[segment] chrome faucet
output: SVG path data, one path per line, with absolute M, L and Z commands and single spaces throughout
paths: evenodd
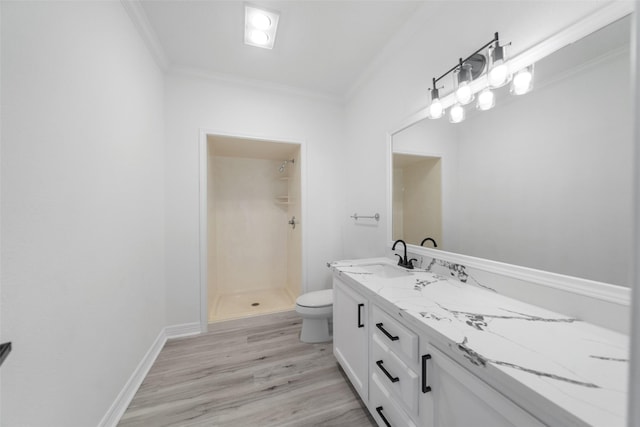
M 420 246 L 423 246 L 425 242 L 430 241 L 433 243 L 434 248 L 436 248 L 438 247 L 435 240 L 433 238 L 427 237 L 421 242 Z
M 392 246 L 392 250 L 395 250 L 395 248 L 398 243 L 402 243 L 404 247 L 404 257 L 398 254 L 394 254 L 399 257 L 398 265 L 408 269 L 413 269 L 414 267 L 412 263 L 412 261 L 417 261 L 417 259 L 413 258 L 409 260 L 407 256 L 407 248 L 406 243 L 402 240 L 396 240 Z

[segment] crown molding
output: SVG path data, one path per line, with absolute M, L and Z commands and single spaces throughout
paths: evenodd
M 436 13 L 437 10 L 444 6 L 439 2 L 432 2 L 426 1 L 414 12 L 410 18 L 392 38 L 386 43 L 375 57 L 359 75 L 345 93 L 344 100 L 346 104 L 353 98 L 383 64 L 387 62 L 404 46 L 408 44 L 418 31 L 426 25 Z
M 175 65 L 170 65 L 167 70 L 167 74 L 182 77 L 207 80 L 245 87 L 249 87 L 257 89 L 271 91 L 303 97 L 319 101 L 323 101 L 339 105 L 344 105 L 344 97 L 328 93 L 301 88 L 263 80 L 240 77 L 230 74 L 214 72 L 199 68 L 194 68 Z
M 169 61 L 156 33 L 151 25 L 145 12 L 139 0 L 121 0 L 121 3 L 126 11 L 157 64 L 163 71 L 167 71 L 169 67 Z
M 289 94 L 340 105 L 344 105 L 345 101 L 344 96 L 325 92 L 317 91 L 256 79 L 245 78 L 229 74 L 215 72 L 204 69 L 183 66 L 171 64 L 163 48 L 155 31 L 149 21 L 140 0 L 120 0 L 123 6 L 157 64 L 166 74 L 185 77 L 209 80 L 241 86 Z

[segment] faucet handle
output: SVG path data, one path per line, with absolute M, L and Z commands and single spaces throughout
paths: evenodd
M 407 263 L 406 268 L 410 269 L 414 269 L 413 262 L 418 260 L 415 258 L 410 258 Z
M 402 266 L 404 265 L 403 261 L 403 257 L 401 255 L 397 254 L 395 254 L 399 259 L 397 266 L 398 265 Z

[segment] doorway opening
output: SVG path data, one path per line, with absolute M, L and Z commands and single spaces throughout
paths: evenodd
M 302 200 L 301 144 L 219 135 L 206 135 L 206 319 L 208 323 L 294 309 L 297 296 L 301 294 L 302 270 Z

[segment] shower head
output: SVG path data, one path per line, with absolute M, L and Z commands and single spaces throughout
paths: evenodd
M 285 171 L 285 167 L 287 164 L 288 163 L 295 163 L 295 159 L 292 159 L 288 160 L 284 160 L 280 167 L 278 169 L 279 173 L 283 173 Z

